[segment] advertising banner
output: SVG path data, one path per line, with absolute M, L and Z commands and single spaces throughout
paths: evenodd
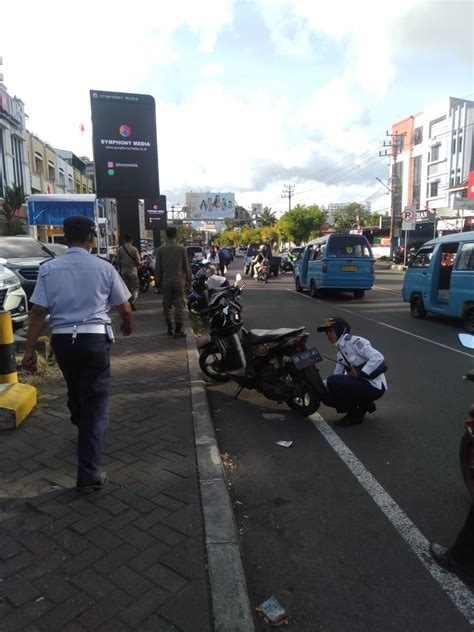
M 93 145 L 97 195 L 104 198 L 131 198 L 135 199 L 156 198 L 159 194 L 159 190 L 155 102 L 152 96 L 147 95 L 96 91 L 90 91 L 93 134 Z
M 166 197 L 167 196 L 161 195 L 154 199 L 145 199 L 145 224 L 146 228 L 151 229 L 155 228 L 158 229 L 167 229 L 167 220 Z
M 258 216 L 262 214 L 263 208 L 263 204 L 261 203 L 252 203 L 251 206 L 251 210 L 252 216 Z
M 186 205 L 189 214 L 189 218 L 193 220 L 198 219 L 209 221 L 213 221 L 221 219 L 235 219 L 235 197 L 234 193 L 204 192 L 197 193 L 191 192 L 186 194 Z

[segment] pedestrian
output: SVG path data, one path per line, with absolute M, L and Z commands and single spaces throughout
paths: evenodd
M 155 277 L 162 288 L 163 294 L 163 307 L 167 328 L 167 334 L 176 338 L 185 337 L 184 324 L 185 288 L 190 289 L 192 277 L 185 247 L 177 243 L 177 231 L 175 227 L 167 227 L 166 232 L 166 243 L 158 249 L 157 254 Z
M 207 256 L 207 262 L 212 265 L 215 266 L 216 270 L 220 270 L 220 263 L 218 254 L 217 249 L 215 246 L 211 246 Z
M 140 255 L 137 249 L 133 244 L 133 237 L 129 234 L 124 234 L 124 244 L 118 249 L 117 256 L 117 262 L 119 271 L 131 295 L 130 303 L 133 310 L 136 311 L 136 303 L 139 292 L 139 283 L 138 268 L 140 264 Z
M 339 426 L 348 426 L 361 424 L 367 412 L 374 412 L 376 408 L 374 401 L 380 399 L 387 390 L 387 382 L 384 373 L 387 369 L 383 355 L 373 347 L 368 339 L 351 335 L 351 328 L 348 322 L 340 317 L 328 317 L 316 331 L 325 332 L 328 338 L 337 348 L 336 367 L 333 374 L 327 378 L 326 384 L 328 391 L 328 396 L 322 400 L 328 405 L 336 407 L 338 411 L 346 412 L 346 416 L 334 423 Z
M 471 504 L 470 510 L 465 522 L 454 543 L 451 547 L 447 548 L 435 543 L 431 543 L 430 548 L 430 552 L 439 565 L 448 570 L 470 580 L 474 580 L 474 504 Z
M 120 329 L 125 337 L 132 333 L 131 308 L 128 301 L 130 294 L 120 276 L 108 260 L 89 254 L 95 233 L 93 221 L 83 216 L 74 216 L 64 219 L 64 235 L 69 248 L 63 256 L 47 261 L 40 267 L 37 282 L 31 298 L 33 305 L 30 315 L 25 351 L 22 363 L 26 370 L 34 372 L 38 366 L 34 346 L 48 313 L 52 332 L 51 344 L 57 361 L 67 385 L 67 401 L 72 423 L 78 427 L 77 452 L 78 456 L 77 489 L 78 493 L 89 493 L 104 487 L 107 482 L 107 474 L 101 470 L 101 450 L 108 425 L 108 401 L 110 381 L 110 346 L 114 339 L 109 313 L 111 306 L 115 306 L 121 319 Z
M 219 269 L 221 276 L 225 276 L 226 270 L 227 258 L 225 252 L 219 247 L 216 248 L 217 252 L 217 255 L 219 263 Z

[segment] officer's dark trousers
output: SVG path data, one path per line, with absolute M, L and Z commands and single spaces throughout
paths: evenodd
M 78 334 L 74 343 L 71 334 L 58 334 L 52 336 L 52 346 L 59 366 L 67 384 L 68 394 L 68 405 L 71 415 L 71 420 L 78 428 L 78 464 L 77 485 L 86 485 L 99 480 L 101 472 L 100 465 L 102 444 L 108 427 L 108 400 L 110 380 L 110 342 L 105 334 Z
M 329 393 L 328 405 L 332 405 L 350 414 L 353 413 L 366 412 L 366 407 L 369 403 L 378 399 L 384 394 L 385 390 L 375 388 L 366 379 L 354 378 L 346 375 L 339 374 L 329 376 L 327 380 L 327 386 Z
M 457 537 L 455 542 L 450 549 L 452 556 L 460 563 L 472 568 L 474 571 L 474 504 L 472 504 L 464 525 Z

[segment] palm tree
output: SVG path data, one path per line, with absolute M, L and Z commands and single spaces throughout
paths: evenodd
M 5 221 L 5 231 L 7 235 L 16 234 L 21 231 L 20 219 L 17 215 L 17 213 L 24 203 L 26 199 L 22 186 L 13 184 L 10 188 L 10 186 L 5 187 L 5 189 L 2 213 Z
M 277 221 L 275 214 L 271 209 L 270 207 L 264 207 L 263 210 L 258 219 L 263 227 L 268 226 L 273 226 Z

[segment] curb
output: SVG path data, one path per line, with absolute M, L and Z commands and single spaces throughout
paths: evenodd
M 187 316 L 187 326 L 189 334 L 186 338 L 186 350 L 190 383 L 197 463 L 205 529 L 205 535 L 212 608 L 215 628 L 215 632 L 254 632 L 255 628 L 241 556 L 239 538 L 230 498 L 227 489 L 224 471 L 212 421 L 205 386 L 199 366 L 197 342 Z
M 17 383 L 1 385 L 0 392 L 0 430 L 7 430 L 14 429 L 20 425 L 27 417 L 36 405 L 37 401 L 37 391 L 35 387 L 27 384 Z

